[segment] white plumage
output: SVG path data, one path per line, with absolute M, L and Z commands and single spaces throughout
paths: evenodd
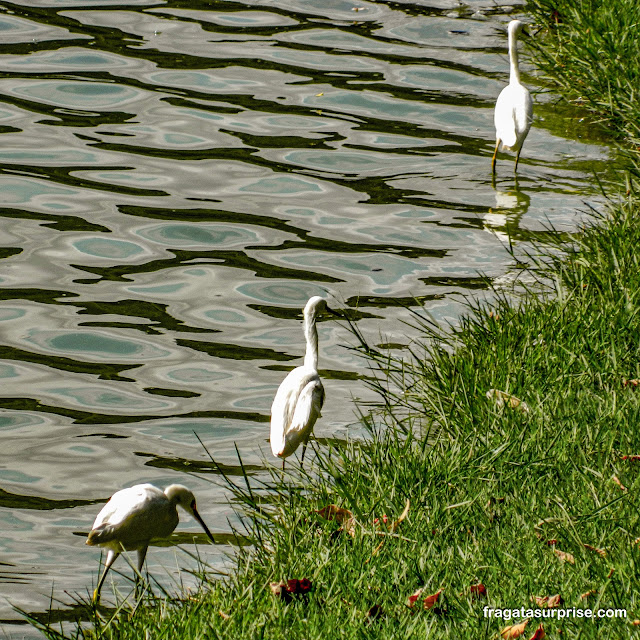
M 516 173 L 521 149 L 530 129 L 533 117 L 533 105 L 530 93 L 520 80 L 520 75 L 517 51 L 517 39 L 524 26 L 519 20 L 512 20 L 508 27 L 508 34 L 510 69 L 510 84 L 502 90 L 495 105 L 494 120 L 496 131 L 496 145 L 492 160 L 492 170 L 495 174 L 496 159 L 499 148 L 511 150 L 516 152 L 516 156 L 514 172 Z
M 200 524 L 210 539 L 214 541 L 213 537 L 196 509 L 196 501 L 192 491 L 181 485 L 170 485 L 164 491 L 150 484 L 140 484 L 116 492 L 98 514 L 85 544 L 103 547 L 108 550 L 104 569 L 94 593 L 93 600 L 97 601 L 108 570 L 123 550 L 136 550 L 138 557 L 138 573 L 140 573 L 146 556 L 147 549 L 152 538 L 168 537 L 176 527 L 179 521 L 177 505 L 189 512 Z
M 324 389 L 317 370 L 318 362 L 318 338 L 316 326 L 316 317 L 322 311 L 329 310 L 325 300 L 318 296 L 313 296 L 307 303 L 303 311 L 304 321 L 304 332 L 306 340 L 306 353 L 303 365 L 292 370 L 280 385 L 273 402 L 271 410 L 271 419 L 270 442 L 273 455 L 282 458 L 284 467 L 284 459 L 293 453 L 302 442 L 304 445 L 302 459 L 303 460 L 307 441 L 317 420 L 320 415 L 324 400 Z

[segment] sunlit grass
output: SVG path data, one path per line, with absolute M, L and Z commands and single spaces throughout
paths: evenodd
M 637 92 L 640 79 L 640 58 L 638 54 L 638 23 L 640 11 L 637 0 L 616 0 L 612 2 L 602 2 L 598 0 L 528 0 L 527 10 L 534 18 L 541 29 L 529 42 L 536 64 L 559 89 L 559 93 L 566 99 L 583 104 L 601 119 L 611 131 L 636 146 L 640 141 L 640 105 Z

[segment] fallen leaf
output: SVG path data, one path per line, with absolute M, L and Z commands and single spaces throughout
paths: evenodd
M 438 591 L 431 595 L 427 597 L 423 601 L 423 606 L 426 611 L 434 607 L 444 589 L 439 589 Z
M 373 622 L 375 620 L 379 619 L 383 614 L 383 610 L 380 605 L 376 604 L 371 607 L 367 613 L 367 617 L 369 622 Z
M 594 547 L 594 546 L 588 544 L 584 544 L 584 547 L 589 550 L 593 551 L 599 555 L 599 556 L 604 558 L 607 554 L 606 550 Z
M 627 491 L 627 489 L 618 478 L 616 475 L 613 475 L 612 478 L 613 481 L 619 486 L 622 491 Z
M 531 599 L 533 601 L 540 607 L 551 608 L 556 608 L 563 604 L 563 600 L 559 593 L 552 596 L 532 596 Z
M 608 579 L 612 577 L 615 571 L 615 568 L 611 568 L 609 574 L 608 572 L 607 579 Z
M 499 389 L 491 389 L 486 392 L 486 397 L 490 400 L 494 400 L 497 407 L 501 408 L 506 405 L 512 409 L 520 411 L 524 413 L 529 413 L 530 409 L 526 403 L 515 396 Z
M 541 622 L 539 626 L 531 637 L 530 640 L 543 640 L 546 636 L 542 623 Z
M 573 555 L 569 553 L 556 549 L 554 549 L 554 552 L 559 559 L 565 562 L 567 562 L 571 564 L 575 564 L 575 560 Z
M 640 544 L 640 537 L 639 537 L 634 540 L 633 544 Z
M 223 610 L 219 610 L 219 612 L 218 612 L 221 617 L 226 620 L 230 619 L 230 616 L 222 611 Z
M 519 637 L 524 633 L 526 626 L 530 620 L 526 619 L 523 622 L 517 625 L 511 625 L 504 628 L 500 633 L 500 634 L 504 640 L 512 640 Z
M 420 588 L 411 595 L 408 599 L 408 607 L 412 608 L 422 593 L 424 588 Z
M 551 540 L 547 540 L 546 543 L 549 546 L 553 546 L 557 545 L 558 541 L 557 539 L 549 539 Z
M 293 595 L 297 595 L 306 594 L 311 590 L 312 584 L 309 579 L 303 578 L 305 579 L 290 579 L 285 582 L 271 582 L 269 586 L 274 596 L 282 598 L 286 602 L 291 601 Z
M 310 580 L 306 578 L 302 579 L 293 579 L 287 581 L 287 590 L 291 593 L 298 594 L 302 594 L 307 593 L 311 590 L 312 584 Z
M 640 626 L 640 620 L 636 619 L 632 622 L 632 625 L 636 626 Z
M 472 597 L 479 598 L 487 597 L 487 590 L 484 584 L 480 583 L 475 585 L 471 585 L 470 590 Z
M 594 590 L 591 590 L 582 594 L 581 593 L 580 600 L 582 600 L 587 599 L 592 596 L 597 594 L 597 590 L 593 589 Z
M 269 586 L 274 596 L 279 597 L 285 600 L 285 601 L 289 601 L 291 598 L 286 589 L 286 583 L 271 582 Z
M 355 537 L 355 519 L 352 512 L 346 509 L 330 504 L 315 512 L 323 518 L 327 520 L 334 520 L 341 524 L 340 529 L 346 531 L 351 537 Z
M 314 95 L 317 97 L 320 97 L 324 95 L 324 94 L 325 93 L 321 92 Z
M 620 457 L 623 460 L 627 460 L 636 462 L 640 461 L 640 455 L 624 455 Z
M 639 386 L 640 384 L 640 379 L 630 379 L 622 378 L 622 386 L 625 387 L 630 386 L 634 387 L 634 388 Z

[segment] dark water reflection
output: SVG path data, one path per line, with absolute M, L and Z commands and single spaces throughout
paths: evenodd
M 68 0 L 0 1 L 0 299 L 0 424 L 4 444 L 0 461 L 1 619 L 17 620 L 9 602 L 31 611 L 46 611 L 50 594 L 65 601 L 64 592 L 86 594 L 97 574 L 97 553 L 82 543 L 101 502 L 120 487 L 147 480 L 161 485 L 182 480 L 193 488 L 218 544 L 200 548 L 209 563 L 224 568 L 230 549 L 229 522 L 236 523 L 223 488 L 205 480 L 238 473 L 237 446 L 251 475 L 264 477 L 269 406 L 283 373 L 300 362 L 303 346 L 299 309 L 310 296 L 328 293 L 357 313 L 359 327 L 373 341 L 402 346 L 411 340 L 402 304 L 416 305 L 415 298 L 438 320 L 454 322 L 461 309 L 458 292 L 484 293 L 481 274 L 503 279 L 510 261 L 504 246 L 544 239 L 548 222 L 565 231 L 575 229 L 584 200 L 597 203 L 586 176 L 607 167 L 607 149 L 569 113 L 560 114 L 545 95 L 537 95 L 537 117 L 521 158 L 519 183 L 513 182 L 512 159 L 501 158 L 495 188 L 490 181 L 490 158 L 493 148 L 493 103 L 507 77 L 504 25 L 516 8 L 487 1 L 359 2 L 347 0 L 265 0 L 259 2 Z M 344 346 L 349 336 L 333 322 L 319 326 L 322 371 L 329 400 L 317 430 L 320 447 L 357 435 L 351 397 L 365 394 L 359 361 Z M 150 552 L 149 567 L 159 579 L 194 563 L 179 547 Z M 189 543 L 193 523 L 185 521 L 172 541 Z M 219 467 L 208 459 L 193 432 L 202 437 Z

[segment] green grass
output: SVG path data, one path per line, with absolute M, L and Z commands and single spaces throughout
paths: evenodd
M 636 147 L 640 144 L 640 101 L 637 96 L 640 83 L 640 61 L 638 39 L 640 24 L 640 5 L 637 0 L 615 0 L 609 3 L 598 0 L 528 0 L 527 9 L 540 28 L 535 37 L 527 41 L 537 66 L 565 99 L 586 106 L 613 132 Z
M 567 607 L 625 608 L 629 618 L 616 620 L 544 619 L 547 638 L 615 639 L 640 636 L 632 621 L 639 617 L 640 519 L 640 463 L 622 456 L 640 455 L 640 388 L 624 381 L 640 379 L 640 212 L 633 174 L 620 179 L 625 198 L 611 204 L 606 216 L 569 241 L 551 248 L 531 267 L 538 284 L 511 297 L 497 292 L 490 306 L 475 304 L 458 329 L 447 332 L 414 316 L 424 332 L 423 345 L 401 359 L 360 342 L 360 349 L 375 375 L 381 405 L 363 418 L 371 437 L 343 448 L 319 448 L 313 466 L 282 477 L 275 469 L 268 483 L 241 484 L 233 490 L 255 546 L 239 548 L 237 569 L 226 580 L 203 576 L 202 590 L 185 600 L 149 599 L 137 606 L 126 601 L 118 612 L 98 611 L 90 628 L 78 626 L 71 636 L 125 640 L 146 638 L 233 639 L 441 638 L 478 640 L 492 638 L 510 622 L 483 618 L 483 606 L 529 608 L 531 596 L 561 595 Z M 638 76 L 636 21 L 640 13 L 637 3 L 623 0 L 607 3 L 534 0 L 529 9 L 545 27 L 538 35 L 537 62 L 568 99 L 582 101 L 626 143 L 638 141 L 638 105 L 633 92 Z M 312 590 L 287 602 L 273 595 L 268 584 L 295 578 L 311 580 Z M 354 536 L 316 512 L 331 503 L 351 511 L 355 519 Z M 526 402 L 529 412 L 498 406 L 485 395 L 490 388 L 507 392 Z M 435 608 L 407 607 L 408 597 L 421 587 L 425 596 L 443 590 Z M 393 533 L 374 521 L 386 515 L 392 523 L 410 501 L 409 513 Z M 472 596 L 471 585 L 485 584 L 487 599 Z M 532 620 L 522 638 L 532 637 L 536 624 Z M 573 563 L 562 560 L 555 551 L 573 555 Z M 60 637 L 54 627 L 47 627 L 47 636 Z

